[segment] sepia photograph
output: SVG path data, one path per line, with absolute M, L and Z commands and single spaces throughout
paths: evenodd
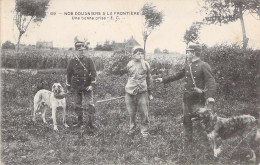
M 0 129 L 1 149 L 0 164 L 7 165 L 81 165 L 85 164 L 102 165 L 180 165 L 187 164 L 260 165 L 260 65 L 260 0 L 55 0 L 0 0 L 0 42 L 1 70 Z

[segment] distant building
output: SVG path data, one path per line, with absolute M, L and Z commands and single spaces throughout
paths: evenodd
M 130 38 L 124 42 L 122 43 L 116 43 L 116 41 L 113 45 L 113 50 L 127 49 L 131 50 L 132 48 L 136 46 L 140 46 L 140 44 L 135 40 L 133 36 L 130 37 L 132 38 Z
M 36 43 L 36 48 L 40 49 L 38 48 L 48 49 L 52 49 L 53 47 L 53 42 L 51 41 L 52 42 L 38 41 Z
M 25 51 L 31 50 L 35 50 L 36 49 L 35 45 L 32 45 L 28 44 L 30 45 L 23 44 L 19 44 L 19 49 L 22 50 L 27 50 Z M 18 46 L 18 45 L 16 44 L 15 46 L 17 50 Z

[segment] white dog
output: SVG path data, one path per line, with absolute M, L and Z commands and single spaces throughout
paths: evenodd
M 60 83 L 54 83 L 52 87 L 52 91 L 50 91 L 43 89 L 38 91 L 34 97 L 34 106 L 33 121 L 36 121 L 35 114 L 36 116 L 36 111 L 37 111 L 42 108 L 44 110 L 42 114 L 42 118 L 44 123 L 47 123 L 45 119 L 45 114 L 47 109 L 51 109 L 52 111 L 52 116 L 54 128 L 54 130 L 58 130 L 57 126 L 56 117 L 56 111 L 58 107 L 64 108 L 63 109 L 64 113 L 63 114 L 63 123 L 65 127 L 69 127 L 66 123 L 66 101 L 64 97 L 59 97 L 61 93 L 62 95 L 64 92 L 63 88 Z

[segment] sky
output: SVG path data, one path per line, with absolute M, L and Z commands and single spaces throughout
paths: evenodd
M 183 37 L 186 31 L 194 21 L 200 21 L 202 18 L 201 14 L 198 12 L 202 4 L 202 0 L 125 0 L 51 0 L 47 11 L 47 15 L 40 24 L 31 23 L 27 31 L 21 38 L 21 43 L 26 44 L 31 44 L 35 45 L 37 41 L 53 41 L 54 47 L 73 47 L 75 35 L 80 38 L 87 38 L 92 48 L 98 43 L 102 43 L 106 40 L 121 42 L 133 36 L 143 46 L 142 32 L 144 19 L 139 15 L 118 15 L 117 12 L 138 12 L 146 2 L 152 2 L 158 10 L 164 12 L 164 20 L 160 27 L 153 31 L 148 38 L 146 47 L 148 52 L 153 52 L 155 48 L 166 49 L 182 53 L 185 52 L 186 45 L 183 41 Z M 200 37 L 200 42 L 210 46 L 221 43 L 236 43 L 241 44 L 242 38 L 241 26 L 240 21 L 222 25 L 206 25 L 202 27 Z M 13 20 L 14 14 L 15 0 L 1 0 L 1 32 L 0 34 L 2 43 L 8 40 L 15 43 L 17 42 L 18 34 L 18 30 Z M 249 39 L 249 47 L 260 49 L 260 20 L 256 20 L 252 15 L 248 14 L 244 16 L 247 35 Z M 75 15 L 77 12 L 100 12 L 102 15 Z M 95 20 L 83 20 L 81 18 L 94 17 Z M 72 12 L 74 15 L 65 15 L 65 12 Z M 106 20 L 100 20 L 101 17 L 106 17 Z M 80 20 L 72 19 L 80 16 Z M 56 15 L 51 15 L 51 13 L 56 13 Z M 113 18 L 111 21 L 111 15 Z

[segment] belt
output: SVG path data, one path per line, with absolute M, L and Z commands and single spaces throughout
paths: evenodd
M 72 78 L 79 79 L 87 79 L 90 78 L 85 76 L 83 77 L 77 76 L 73 76 Z

